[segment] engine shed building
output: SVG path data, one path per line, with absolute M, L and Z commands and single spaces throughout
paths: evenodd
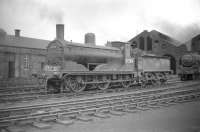
M 38 39 L 20 36 L 20 30 L 16 29 L 14 35 L 9 35 L 2 29 L 0 29 L 0 79 L 14 78 L 18 77 L 22 77 L 26 78 L 31 76 L 32 73 L 40 72 L 43 68 L 46 59 L 46 47 L 50 41 Z
M 171 62 L 170 66 L 174 73 L 175 74 L 178 68 L 179 64 L 179 60 L 180 58 L 187 50 L 186 46 L 180 42 L 166 35 L 155 30 L 153 30 L 149 32 L 146 30 L 144 30 L 144 31 L 136 36 L 129 40 L 130 43 L 133 48 L 136 47 L 148 53 L 152 53 L 161 56 L 165 56 L 170 57 L 170 62 Z

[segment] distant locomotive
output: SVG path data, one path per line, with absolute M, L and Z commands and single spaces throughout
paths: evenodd
M 199 55 L 195 53 L 189 53 L 191 54 L 187 54 L 183 55 L 180 59 L 180 63 L 179 61 L 180 64 L 179 75 L 182 81 L 183 80 L 194 80 L 199 78 L 200 76 L 200 55 Z
M 56 39 L 49 44 L 47 48 L 47 64 L 45 67 L 45 73 L 47 77 L 46 85 L 48 92 L 61 92 L 66 90 L 70 90 L 74 92 L 80 92 L 88 88 L 97 88 L 103 90 L 108 88 L 114 84 L 121 84 L 122 87 L 128 87 L 134 84 L 139 84 L 143 85 L 149 83 L 164 83 L 167 79 L 167 75 L 171 72 L 170 67 L 170 61 L 168 57 L 157 57 L 159 56 L 145 54 L 137 49 L 133 49 L 129 43 L 125 43 L 121 48 L 96 46 L 94 45 L 87 45 L 69 42 L 64 40 L 60 40 Z

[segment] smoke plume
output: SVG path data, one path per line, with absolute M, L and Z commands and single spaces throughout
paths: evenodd
M 172 23 L 171 23 L 168 21 L 160 21 L 156 23 L 156 24 L 160 31 L 165 33 L 170 34 L 171 37 L 176 39 L 182 42 L 188 41 L 189 40 L 199 34 L 200 34 L 200 25 L 197 24 L 199 23 L 191 23 L 190 25 L 186 26 L 182 26 Z
M 51 8 L 46 6 L 41 6 L 39 9 L 39 15 L 41 19 L 44 19 L 50 22 L 59 23 L 63 23 L 64 18 L 64 14 L 62 10 L 60 9 Z

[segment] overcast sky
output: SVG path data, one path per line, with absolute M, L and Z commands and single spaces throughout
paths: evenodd
M 65 24 L 65 39 L 83 43 L 84 41 L 84 34 L 88 32 L 93 32 L 96 36 L 96 41 L 98 45 L 102 45 L 106 43 L 106 41 L 127 41 L 144 30 L 157 30 L 171 36 L 176 39 L 183 42 L 200 33 L 200 0 L 0 0 L 0 28 L 2 28 L 9 34 L 14 34 L 14 29 L 22 29 L 21 36 L 51 40 L 55 39 L 55 27 L 56 23 L 61 23 Z

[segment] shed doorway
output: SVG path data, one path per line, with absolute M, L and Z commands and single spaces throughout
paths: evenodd
M 170 68 L 173 72 L 173 74 L 176 74 L 176 61 L 175 57 L 169 54 L 164 54 L 166 55 L 162 55 L 170 58 Z

